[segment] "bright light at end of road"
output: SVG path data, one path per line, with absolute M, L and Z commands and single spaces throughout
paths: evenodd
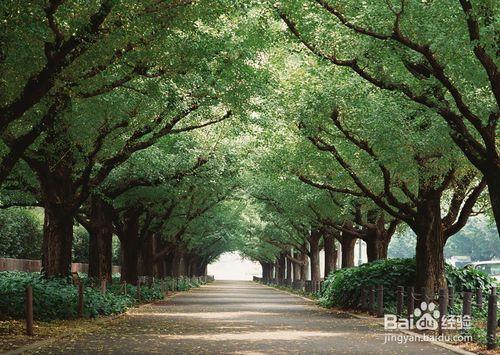
M 223 253 L 217 261 L 209 265 L 207 271 L 208 275 L 213 275 L 216 280 L 252 280 L 253 276 L 261 276 L 262 272 L 260 264 L 243 258 L 237 253 Z

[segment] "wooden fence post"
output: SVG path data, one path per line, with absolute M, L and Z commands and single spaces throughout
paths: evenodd
M 384 316 L 384 312 L 383 293 L 383 285 L 378 285 L 377 292 L 377 315 L 378 317 L 382 317 Z
M 439 290 L 439 294 L 438 303 L 439 301 L 438 309 L 440 313 L 439 319 L 438 322 L 438 334 L 441 335 L 443 334 L 443 321 L 445 320 L 447 307 L 447 300 L 448 298 L 446 293 L 446 289 L 441 289 Z
M 396 315 L 399 320 L 403 313 L 404 292 L 404 287 L 402 286 L 398 286 L 397 289 L 397 293 L 396 300 L 397 298 L 396 311 Z
M 496 340 L 497 316 L 497 300 L 496 287 L 492 287 L 491 292 L 488 299 L 488 307 L 487 330 L 487 349 L 496 349 Z
M 25 306 L 26 314 L 26 334 L 29 336 L 33 336 L 33 291 L 32 286 L 27 286 L 26 289 L 26 302 Z
M 463 317 L 468 316 L 470 317 L 471 315 L 471 304 L 472 292 L 468 291 L 464 291 L 466 292 L 463 292 L 463 304 L 462 315 Z
M 480 309 L 482 309 L 483 305 L 483 294 L 481 288 L 477 288 L 476 291 L 475 299 L 476 301 L 476 306 Z
M 448 307 L 453 307 L 454 301 L 454 297 L 455 293 L 454 292 L 454 288 L 453 286 L 449 286 L 448 289 L 448 298 L 449 300 Z
M 411 317 L 413 317 L 414 309 L 415 311 L 414 300 L 414 287 L 410 286 L 412 287 L 408 287 L 407 314 L 408 319 L 410 320 Z
M 362 288 L 364 289 L 361 289 L 360 309 L 365 310 L 366 308 L 367 300 L 367 296 L 366 289 Z
M 137 282 L 136 293 L 136 298 L 139 300 L 137 301 L 141 301 L 141 282 L 139 278 Z
M 80 281 L 78 284 L 78 317 L 81 318 L 83 317 L 84 299 L 84 290 L 83 283 Z
M 375 288 L 374 286 L 370 286 L 369 292 L 370 290 L 369 299 L 369 311 L 371 314 L 374 310 L 375 296 Z

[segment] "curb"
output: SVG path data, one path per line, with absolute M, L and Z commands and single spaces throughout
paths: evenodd
M 446 349 L 458 354 L 465 355 L 474 355 L 477 353 L 470 352 L 453 345 L 435 340 L 427 340 L 424 342 L 430 343 L 435 345 Z M 318 305 L 317 305 L 316 301 L 297 294 L 270 286 L 257 283 L 259 285 L 273 289 L 273 290 L 285 293 L 315 304 L 319 309 L 326 310 L 326 309 Z M 357 319 L 371 320 L 374 321 L 378 320 L 377 318 L 371 317 L 362 316 L 357 314 L 342 310 L 336 310 Z M 421 334 L 407 330 L 399 330 L 402 334 L 410 335 L 423 340 L 423 336 Z M 381 322 L 376 322 L 381 326 L 384 324 Z
M 49 338 L 37 341 L 15 349 L 4 352 L 0 352 L 0 354 L 5 355 L 15 355 L 22 354 L 28 351 L 32 350 L 39 349 L 59 340 L 69 337 L 73 335 L 73 333 L 66 333 Z M 122 313 L 110 316 L 100 320 L 96 320 L 95 326 L 98 327 L 116 320 L 129 314 L 130 311 L 137 309 L 143 308 L 149 306 L 153 304 L 157 301 L 167 301 L 179 295 L 191 291 L 189 290 L 185 291 L 181 291 L 173 293 L 169 296 L 165 295 L 165 297 L 161 300 L 156 300 L 156 301 L 138 305 Z M 91 329 L 88 331 L 84 331 L 80 334 L 82 335 L 96 329 Z M 205 285 L 201 285 L 197 288 L 203 287 Z

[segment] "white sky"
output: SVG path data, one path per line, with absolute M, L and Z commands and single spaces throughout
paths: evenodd
M 262 272 L 262 269 L 259 263 L 253 262 L 249 260 L 243 259 L 241 257 L 238 253 L 223 253 L 217 262 L 208 265 L 207 273 L 214 276 L 216 280 L 252 280 L 252 276 L 261 276 Z

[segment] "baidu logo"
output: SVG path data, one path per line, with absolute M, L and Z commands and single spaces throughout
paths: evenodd
M 426 302 L 421 302 L 420 308 L 416 308 L 413 313 L 413 318 L 419 318 L 416 324 L 416 329 L 421 330 L 437 330 L 439 326 L 440 312 L 434 308 L 436 308 L 435 304 L 431 301 L 428 305 Z
M 414 329 L 421 330 L 437 330 L 441 321 L 441 329 L 465 329 L 470 327 L 471 320 L 470 316 L 445 315 L 441 315 L 435 304 L 432 302 L 422 302 L 419 307 L 415 309 L 413 313 L 407 318 L 399 318 L 395 315 L 389 314 L 384 315 L 384 328 L 388 330 L 410 330 Z

